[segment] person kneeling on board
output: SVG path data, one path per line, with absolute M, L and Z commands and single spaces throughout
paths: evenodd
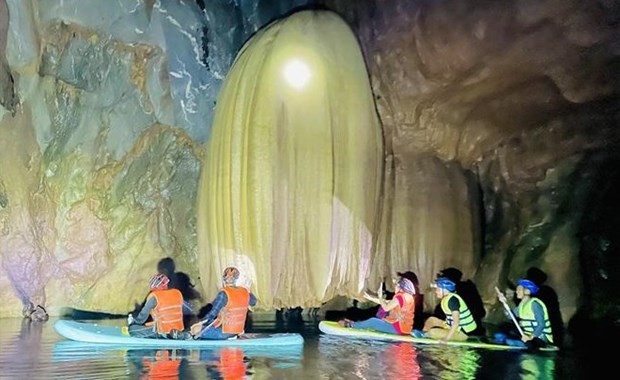
M 345 319 L 338 322 L 341 326 L 357 329 L 368 329 L 386 333 L 404 335 L 410 334 L 412 330 L 415 310 L 415 287 L 412 281 L 401 276 L 397 282 L 395 288 L 395 295 L 389 302 L 380 297 L 374 297 L 365 292 L 364 297 L 370 301 L 379 304 L 382 310 L 386 314 L 380 318 L 374 317 L 364 320 L 355 322 Z
M 221 340 L 234 338 L 243 333 L 249 307 L 256 305 L 257 301 L 256 297 L 246 288 L 238 285 L 240 273 L 237 268 L 231 266 L 224 269 L 222 281 L 223 286 L 212 303 L 212 308 L 202 320 L 192 325 L 190 329 L 191 336 L 195 339 L 216 340 Z
M 131 313 L 128 316 L 128 334 L 134 337 L 151 338 L 168 338 L 170 334 L 176 331 L 181 331 L 184 329 L 183 320 L 183 298 L 181 292 L 177 289 L 168 289 L 169 278 L 166 275 L 158 273 L 151 278 L 150 283 L 150 292 L 147 297 L 146 303 L 135 319 Z M 150 314 L 154 318 L 152 322 L 145 323 Z

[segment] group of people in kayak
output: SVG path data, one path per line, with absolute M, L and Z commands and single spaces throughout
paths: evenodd
M 192 339 L 218 340 L 235 338 L 244 332 L 247 315 L 250 306 L 254 306 L 257 300 L 250 290 L 238 284 L 240 274 L 239 269 L 233 266 L 225 268 L 222 278 L 222 286 L 212 303 L 209 304 L 208 312 L 186 330 L 185 326 L 190 323 L 193 310 L 187 301 L 200 296 L 195 292 L 187 291 L 181 282 L 172 282 L 170 278 L 178 280 L 178 272 L 174 272 L 174 265 L 170 258 L 166 258 L 159 261 L 158 272 L 150 280 L 149 284 L 150 290 L 145 301 L 138 312 L 128 314 L 128 331 L 131 336 L 147 338 Z
M 421 298 L 417 277 L 413 272 L 398 273 L 398 277 L 395 281 L 395 289 L 394 296 L 388 300 L 382 297 L 364 293 L 364 298 L 380 306 L 376 316 L 360 321 L 354 321 L 345 318 L 338 321 L 341 326 L 360 329 L 369 329 L 385 333 L 409 335 L 419 338 L 428 338 L 443 341 L 466 341 L 469 337 L 484 335 L 485 331 L 482 325 L 482 318 L 486 315 L 480 296 L 474 284 L 470 280 L 466 282 L 460 281 L 462 272 L 455 268 L 447 268 L 439 273 L 431 285 L 439 303 L 431 316 L 424 315 L 419 308 L 421 303 L 415 300 Z M 547 306 L 537 295 L 541 287 L 527 276 L 517 281 L 514 300 L 517 305 L 511 309 L 507 306 L 506 296 L 498 290 L 498 298 L 506 307 L 506 313 L 515 323 L 516 329 L 495 334 L 496 343 L 533 348 L 555 345 L 550 316 Z M 531 268 L 527 273 L 533 277 L 539 272 L 537 268 Z M 422 325 L 421 329 L 416 329 L 413 325 Z

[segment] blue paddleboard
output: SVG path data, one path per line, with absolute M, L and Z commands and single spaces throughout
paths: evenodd
M 143 338 L 133 337 L 123 334 L 122 328 L 118 326 L 101 325 L 94 323 L 89 323 L 67 320 L 58 320 L 54 325 L 56 332 L 60 335 L 71 340 L 82 342 L 105 344 L 121 344 L 134 347 L 191 348 L 225 347 L 234 346 L 248 347 L 251 346 L 268 346 L 299 345 L 303 344 L 303 338 L 300 334 L 294 333 L 250 333 L 244 334 L 235 339 L 225 340 L 182 340 Z

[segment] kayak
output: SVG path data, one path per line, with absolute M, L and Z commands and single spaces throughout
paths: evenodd
M 419 338 L 409 335 L 401 335 L 385 333 L 364 329 L 357 329 L 340 326 L 336 321 L 321 321 L 319 324 L 319 330 L 325 334 L 332 335 L 343 336 L 352 338 L 389 341 L 402 342 L 408 342 L 416 344 L 445 344 L 455 346 L 461 346 L 477 348 L 483 348 L 497 350 L 527 350 L 527 347 L 518 347 L 495 343 L 486 342 L 478 338 L 471 338 L 466 341 L 450 341 L 443 343 L 439 340 L 427 338 Z M 556 351 L 559 349 L 554 346 L 539 348 L 538 351 Z
M 262 346 L 303 345 L 303 337 L 296 333 L 246 333 L 234 339 L 220 340 L 179 340 L 159 338 L 148 338 L 132 337 L 123 332 L 123 328 L 119 326 L 104 325 L 68 320 L 58 320 L 54 325 L 56 332 L 63 337 L 74 341 L 103 344 L 121 344 L 126 346 L 139 347 L 184 348 L 200 348 L 237 346 L 241 347 Z

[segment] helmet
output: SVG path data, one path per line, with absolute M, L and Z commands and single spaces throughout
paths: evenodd
M 533 281 L 526 279 L 519 279 L 517 283 L 518 286 L 522 286 L 525 289 L 529 290 L 532 295 L 536 294 L 538 292 L 539 288 Z
M 451 280 L 445 277 L 440 277 L 435 280 L 435 282 L 437 287 L 452 292 L 456 289 L 456 284 Z
M 397 284 L 402 290 L 403 291 L 412 295 L 416 295 L 415 287 L 412 281 L 406 278 L 402 277 L 401 277 Z
M 223 283 L 226 284 L 235 284 L 238 279 L 240 275 L 239 269 L 233 266 L 230 266 L 225 269 L 223 273 Z
M 164 290 L 168 288 L 169 279 L 166 275 L 157 273 L 150 280 L 150 288 L 153 289 Z

